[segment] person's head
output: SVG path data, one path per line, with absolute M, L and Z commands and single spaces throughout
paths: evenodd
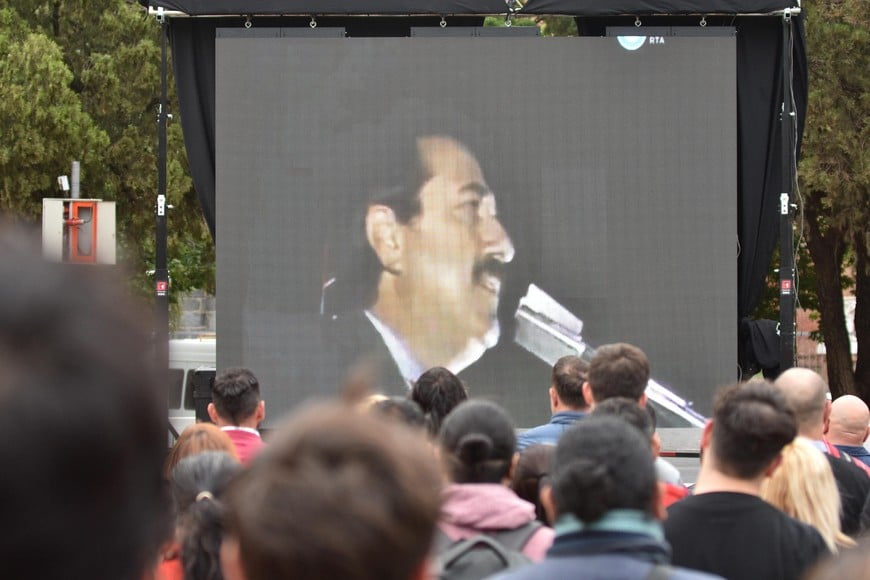
M 783 448 L 781 465 L 762 483 L 761 497 L 785 513 L 816 528 L 820 533 L 831 551 L 836 552 L 839 546 L 853 545 L 852 540 L 842 533 L 840 526 L 840 497 L 831 467 L 824 455 L 808 440 L 798 436 L 793 442 Z
M 43 260 L 36 237 L 29 231 L 9 223 L 0 223 L 0 418 L 0 459 L 5 473 L 0 479 L 0 520 L 6 530 L 0 551 L 2 575 L 9 578 L 42 578 L 137 579 L 152 564 L 165 531 L 165 496 L 161 469 L 166 451 L 166 399 L 148 342 L 147 309 L 132 302 L 125 289 L 127 280 L 101 267 L 48 263 Z
M 220 569 L 220 548 L 223 532 L 224 505 L 221 498 L 231 478 L 242 469 L 238 459 L 220 451 L 208 451 L 181 459 L 170 475 L 170 489 L 177 518 L 176 539 L 180 546 L 181 561 L 185 571 L 185 577 L 206 580 L 222 580 Z
M 637 347 L 626 343 L 613 343 L 598 348 L 589 366 L 587 383 L 583 386 L 587 402 L 594 405 L 612 397 L 625 397 L 637 401 L 642 405 L 646 404 L 645 390 L 650 376 L 650 365 L 645 353 Z
M 569 355 L 560 358 L 555 364 L 552 371 L 550 390 L 551 408 L 554 412 L 560 410 L 585 410 L 589 407 L 583 393 L 583 385 L 587 379 L 588 363 L 579 357 Z
M 427 558 L 440 508 L 439 493 L 440 475 L 424 436 L 401 425 L 336 405 L 320 405 L 300 410 L 274 432 L 270 444 L 231 485 L 226 496 L 228 503 L 227 533 L 221 556 L 226 580 L 270 580 L 277 577 L 304 580 L 339 578 L 350 580 L 404 580 L 426 576 Z
M 457 376 L 447 369 L 442 367 L 434 367 L 424 372 L 413 385 L 410 394 L 410 399 L 419 405 L 423 412 L 432 435 L 437 435 L 446 416 L 457 406 L 468 399 L 468 393 L 462 382 Z
M 829 425 L 827 436 L 829 441 L 834 444 L 841 445 L 862 446 L 870 433 L 870 412 L 866 403 L 861 399 L 853 395 L 843 395 L 832 401 Z
M 805 368 L 795 367 L 785 371 L 776 378 L 774 385 L 783 396 L 794 413 L 800 435 L 817 440 L 821 440 L 827 425 L 830 410 L 830 403 L 827 399 L 828 387 L 823 378 L 813 370 Z
M 747 383 L 739 383 L 724 387 L 717 392 L 714 400 L 712 420 L 707 424 L 702 435 L 701 445 L 705 461 L 710 458 L 718 472 L 739 480 L 755 480 L 771 472 L 777 464 L 782 448 L 793 440 L 797 434 L 797 430 L 793 412 L 777 389 L 765 381 L 752 381 Z
M 235 445 L 229 435 L 214 424 L 206 422 L 201 422 L 189 426 L 181 433 L 171 448 L 164 465 L 164 475 L 169 477 L 174 467 L 184 458 L 208 451 L 221 451 L 228 454 L 237 459 L 238 455 Z
M 548 485 L 552 459 L 555 452 L 555 446 L 547 444 L 538 444 L 527 447 L 519 453 L 519 458 L 516 465 L 510 486 L 517 496 L 535 505 L 537 519 L 546 524 L 552 524 L 548 519 L 544 506 L 541 500 L 541 490 Z
M 212 402 L 208 406 L 208 413 L 211 419 L 220 426 L 242 426 L 256 428 L 265 417 L 265 402 L 261 399 L 259 382 L 252 372 L 248 369 L 240 367 L 229 367 L 216 375 L 212 388 Z
M 455 138 L 441 135 L 427 135 L 416 138 L 415 165 L 406 172 L 411 176 L 405 183 L 370 201 L 366 211 L 365 232 L 368 244 L 376 256 L 379 273 L 370 309 L 385 323 L 403 336 L 415 356 L 425 365 L 445 365 L 460 353 L 473 349 L 480 350 L 493 346 L 498 337 L 497 309 L 504 265 L 513 259 L 514 249 L 509 236 L 498 217 L 496 200 L 473 153 Z
M 576 423 L 563 434 L 557 445 L 551 468 L 550 489 L 544 493 L 544 501 L 550 503 L 557 517 L 571 514 L 585 524 L 596 522 L 608 512 L 617 509 L 637 510 L 653 518 L 658 516 L 658 499 L 656 475 L 649 443 L 638 429 L 615 417 L 593 415 Z
M 451 481 L 455 483 L 503 483 L 512 476 L 516 444 L 516 437 L 513 423 L 507 412 L 497 404 L 483 400 L 472 400 L 459 405 L 446 419 L 442 425 L 439 435 L 442 462 Z
M 415 402 L 409 399 L 401 397 L 390 397 L 372 404 L 371 411 L 377 415 L 391 418 L 405 425 L 414 429 L 428 430 L 427 420 L 420 406 Z
M 622 397 L 618 397 L 605 400 L 601 403 L 596 405 L 591 416 L 610 416 L 615 417 L 624 421 L 638 429 L 647 440 L 652 444 L 655 429 L 649 413 L 634 400 Z

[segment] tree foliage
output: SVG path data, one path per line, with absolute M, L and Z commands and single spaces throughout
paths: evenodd
M 865 7 L 859 2 L 835 0 L 807 0 L 805 4 L 810 91 L 799 180 L 806 233 L 806 248 L 814 270 L 821 331 L 826 345 L 829 383 L 835 396 L 846 393 L 857 394 L 866 400 L 870 399 L 870 344 L 870 231 L 867 227 L 870 216 L 870 151 L 867 146 L 870 134 L 870 27 Z M 851 354 L 843 305 L 843 289 L 852 286 L 856 300 L 855 326 L 859 352 Z M 857 354 L 857 362 L 853 368 L 852 354 Z
M 160 27 L 135 0 L 0 0 L 0 109 L 0 210 L 37 222 L 43 197 L 59 197 L 55 177 L 68 173 L 73 159 L 82 162 L 82 196 L 116 201 L 118 223 L 118 254 L 133 274 L 132 288 L 144 296 L 151 296 L 153 281 L 147 273 L 154 268 L 157 171 L 157 116 L 160 93 Z M 187 168 L 180 123 L 168 123 L 167 203 L 174 207 L 168 213 L 170 272 L 174 299 L 178 291 L 196 288 L 214 290 L 214 246 L 204 222 Z M 170 71 L 170 111 L 177 109 Z

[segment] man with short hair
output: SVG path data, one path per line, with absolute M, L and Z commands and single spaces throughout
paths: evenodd
M 589 407 L 583 395 L 583 386 L 587 377 L 588 363 L 577 356 L 569 355 L 559 359 L 553 367 L 549 391 L 549 399 L 552 416 L 549 423 L 532 428 L 520 434 L 517 439 L 517 451 L 521 451 L 529 446 L 539 444 L 550 444 L 555 445 L 561 435 L 566 429 L 586 415 Z
M 432 454 L 423 435 L 395 422 L 334 405 L 320 405 L 300 411 L 278 430 L 258 460 L 231 484 L 226 495 L 228 505 L 227 532 L 221 550 L 222 569 L 226 580 L 317 580 L 328 579 L 357 580 L 425 580 L 429 574 L 428 557 L 440 508 L 440 476 Z
M 641 406 L 645 406 L 647 399 L 645 392 L 650 376 L 650 367 L 648 359 L 644 352 L 637 347 L 626 343 L 616 343 L 603 346 L 597 349 L 589 366 L 587 382 L 583 385 L 583 395 L 593 409 L 596 403 L 615 397 L 623 397 L 635 400 Z
M 707 423 L 701 437 L 701 468 L 692 495 L 672 505 L 664 524 L 666 538 L 672 547 L 674 564 L 721 575 L 731 580 L 788 580 L 798 578 L 817 560 L 828 553 L 824 540 L 815 529 L 784 514 L 759 497 L 762 482 L 779 465 L 781 449 L 793 440 L 797 433 L 794 415 L 784 399 L 773 387 L 765 382 L 756 381 L 722 388 L 715 397 L 712 420 Z
M 162 464 L 166 453 L 167 420 L 165 390 L 149 344 L 149 312 L 129 299 L 125 281 L 103 267 L 46 263 L 43 259 L 37 236 L 0 218 L 0 403 L 0 499 L 0 517 L 4 530 L 0 551 L 0 574 L 3 578 L 133 580 L 149 577 L 170 524 L 165 504 Z
M 838 449 L 824 440 L 829 423 L 831 410 L 831 401 L 827 400 L 828 386 L 823 378 L 811 369 L 795 367 L 785 371 L 775 380 L 774 385 L 784 397 L 796 415 L 799 435 L 811 440 L 820 451 L 825 453 L 833 471 L 841 498 L 841 526 L 844 533 L 853 536 L 860 532 L 860 519 L 864 504 L 870 494 L 870 477 L 852 462 L 850 457 L 841 453 Z
M 842 452 L 862 462 L 866 465 L 870 465 L 870 453 L 864 445 L 870 433 L 870 411 L 864 401 L 853 395 L 843 395 L 834 400 L 831 405 L 830 423 L 826 436 L 828 441 L 835 446 Z
M 210 419 L 231 437 L 242 463 L 247 466 L 264 445 L 258 428 L 265 417 L 265 402 L 261 399 L 259 382 L 250 370 L 242 367 L 231 367 L 224 370 L 216 376 L 212 388 L 212 401 L 207 408 Z
M 456 374 L 470 366 L 498 342 L 500 331 L 497 314 L 504 266 L 514 258 L 514 246 L 498 215 L 496 194 L 490 189 L 478 160 L 465 144 L 451 136 L 432 134 L 414 137 L 384 171 L 397 181 L 371 193 L 366 201 L 360 234 L 363 239 L 354 241 L 361 251 L 339 271 L 325 307 L 331 314 L 327 345 L 336 351 L 336 366 L 346 365 L 364 356 L 378 364 L 383 385 L 409 385 L 430 367 L 444 367 Z

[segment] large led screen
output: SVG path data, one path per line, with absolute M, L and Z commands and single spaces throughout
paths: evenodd
M 737 288 L 735 44 L 733 38 L 653 37 L 622 43 L 616 38 L 463 37 L 359 38 L 233 36 L 216 38 L 216 127 L 218 366 L 249 366 L 260 379 L 271 422 L 306 398 L 337 394 L 349 369 L 374 379 L 378 391 L 402 395 L 423 369 L 441 365 L 457 372 L 473 395 L 503 403 L 521 428 L 547 421 L 550 411 L 547 390 L 553 360 L 564 353 L 614 342 L 632 342 L 648 353 L 654 380 L 680 400 L 692 401 L 697 412 L 708 414 L 714 389 L 736 378 Z

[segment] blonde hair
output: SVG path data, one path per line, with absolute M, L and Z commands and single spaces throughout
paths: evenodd
M 168 478 L 173 469 L 181 459 L 207 451 L 223 451 L 235 459 L 240 460 L 235 445 L 229 435 L 214 424 L 206 422 L 202 422 L 188 426 L 181 434 L 169 452 L 164 465 L 164 476 Z
M 769 503 L 798 520 L 813 526 L 818 530 L 828 547 L 833 553 L 837 553 L 839 547 L 854 547 L 854 541 L 843 533 L 840 526 L 840 497 L 831 467 L 824 454 L 807 439 L 798 436 L 793 442 L 782 449 L 782 464 L 762 484 L 761 497 Z

